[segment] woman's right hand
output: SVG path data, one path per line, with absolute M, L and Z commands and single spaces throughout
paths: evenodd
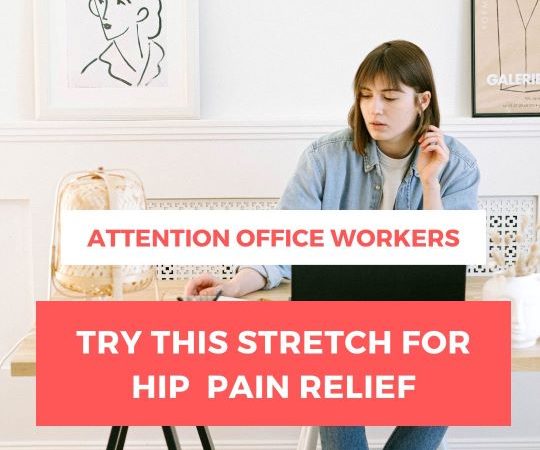
M 184 290 L 184 296 L 204 295 L 215 296 L 220 290 L 222 295 L 228 297 L 239 297 L 263 288 L 265 284 L 265 279 L 257 272 L 249 268 L 241 269 L 231 280 L 223 280 L 209 273 L 205 273 L 197 276 L 188 281 Z
M 194 296 L 198 295 L 213 296 L 217 295 L 221 290 L 221 295 L 225 296 L 234 297 L 235 293 L 231 287 L 229 281 L 221 279 L 209 273 L 204 273 L 189 280 L 184 289 L 184 296 Z

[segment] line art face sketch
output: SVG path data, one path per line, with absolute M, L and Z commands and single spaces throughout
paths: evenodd
M 536 74 L 540 73 L 540 8 L 538 8 L 539 0 L 497 0 L 497 18 L 500 78 L 498 83 L 500 90 L 519 92 L 540 92 L 540 87 L 536 80 Z
M 35 95 L 35 118 L 49 120 L 67 120 L 198 119 L 200 114 L 199 69 L 199 0 L 44 0 L 35 2 L 34 13 L 36 46 L 35 57 L 36 86 Z
M 144 87 L 156 84 L 156 80 L 163 76 L 163 70 L 161 64 L 165 57 L 165 50 L 157 40 L 160 36 L 162 27 L 162 5 L 161 0 L 88 0 L 88 7 L 91 13 L 98 19 L 105 39 L 108 44 L 104 50 L 84 66 L 80 71 L 81 76 L 93 80 L 97 86 L 103 86 L 110 85 L 112 80 L 117 87 L 127 86 Z

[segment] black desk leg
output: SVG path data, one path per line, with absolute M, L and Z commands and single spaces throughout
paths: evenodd
M 175 427 L 169 426 L 162 426 L 162 428 L 165 438 L 168 450 L 181 450 L 181 448 L 176 431 Z
M 106 450 L 122 450 L 124 446 L 125 441 L 128 429 L 128 426 L 112 426 Z
M 123 450 L 129 426 L 112 426 L 106 450 Z M 162 426 L 162 427 L 168 450 L 181 450 L 181 446 L 174 426 Z M 203 450 L 215 450 L 208 427 L 202 426 L 196 426 L 197 430 L 202 446 Z
M 199 435 L 203 449 L 204 450 L 215 450 L 208 427 L 204 426 L 197 426 L 197 431 Z

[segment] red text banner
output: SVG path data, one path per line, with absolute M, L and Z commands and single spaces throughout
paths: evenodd
M 38 301 L 37 306 L 37 425 L 202 425 L 510 425 L 510 302 L 93 302 L 66 302 Z

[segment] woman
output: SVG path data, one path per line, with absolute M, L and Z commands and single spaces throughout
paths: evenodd
M 398 40 L 385 43 L 372 50 L 360 65 L 354 80 L 355 101 L 349 113 L 349 128 L 320 138 L 306 149 L 279 203 L 280 209 L 475 209 L 477 205 L 477 193 L 479 173 L 475 159 L 460 142 L 443 134 L 439 128 L 440 117 L 435 85 L 429 61 L 421 49 L 412 43 Z M 233 280 L 224 281 L 207 274 L 199 276 L 187 283 L 185 295 L 213 295 L 220 289 L 225 296 L 240 296 L 262 288 L 268 289 L 277 286 L 283 278 L 290 278 L 290 266 L 240 266 Z M 384 450 L 429 450 L 437 448 L 446 431 L 446 427 L 396 427 Z M 368 448 L 364 427 L 321 427 L 322 448 L 326 450 L 360 450 Z

